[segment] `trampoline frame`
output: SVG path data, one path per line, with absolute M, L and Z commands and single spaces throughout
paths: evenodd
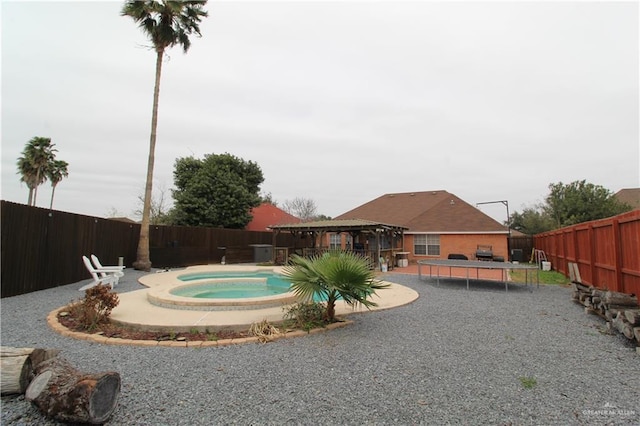
M 505 285 L 505 291 L 508 291 L 508 283 L 505 271 L 514 269 L 525 270 L 525 284 L 529 291 L 533 291 L 529 286 L 529 270 L 537 270 L 536 277 L 537 287 L 539 287 L 539 267 L 531 265 L 507 262 L 483 261 L 474 260 L 444 259 L 435 259 L 431 260 L 420 260 L 417 262 L 418 266 L 418 273 L 419 279 L 422 279 L 422 266 L 429 266 L 429 276 L 433 278 L 432 268 L 436 266 L 436 284 L 439 285 L 440 271 L 440 266 L 449 268 L 449 278 L 458 278 L 452 277 L 451 272 L 452 268 L 462 268 L 466 269 L 466 280 L 467 290 L 469 290 L 470 279 L 474 279 L 469 274 L 469 269 L 476 269 L 476 280 L 480 281 L 479 274 L 479 269 L 500 269 L 502 280 Z

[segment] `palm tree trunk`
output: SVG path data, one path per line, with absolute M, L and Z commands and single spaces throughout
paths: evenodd
M 335 322 L 335 308 L 336 300 L 335 296 L 331 295 L 329 295 L 327 299 L 327 312 L 326 310 L 327 321 L 331 323 Z
M 50 210 L 52 210 L 53 202 L 55 191 L 56 185 L 52 185 L 52 189 L 50 205 Z
M 34 189 L 32 203 L 33 207 L 34 206 L 36 205 L 37 191 L 38 187 L 40 184 L 40 170 L 38 170 L 36 174 L 36 185 Z
M 154 167 L 156 138 L 158 115 L 158 107 L 162 62 L 164 49 L 157 50 L 156 69 L 152 115 L 151 131 L 146 181 L 145 192 L 143 207 L 142 221 L 139 240 L 137 251 L 137 258 L 133 265 L 135 269 L 139 270 L 150 271 L 152 263 L 150 259 L 149 240 L 150 209 L 152 194 L 153 172 Z

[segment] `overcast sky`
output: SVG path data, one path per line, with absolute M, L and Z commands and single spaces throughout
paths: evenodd
M 194 38 L 186 56 L 179 47 L 169 50 L 163 65 L 154 186 L 170 195 L 176 158 L 226 152 L 261 166 L 265 180 L 261 189 L 279 203 L 299 197 L 315 200 L 319 213 L 334 217 L 386 193 L 447 190 L 471 204 L 507 199 L 511 213 L 544 201 L 550 183 L 585 180 L 613 191 L 640 186 L 638 2 L 435 2 L 425 1 L 208 2 L 209 17 L 201 23 L 202 38 Z M 155 57 L 147 39 L 130 18 L 119 16 L 123 2 L 2 2 L 2 199 L 26 204 L 29 191 L 16 174 L 16 162 L 26 142 L 34 136 L 50 137 L 58 149 L 57 158 L 69 162 L 69 176 L 57 186 L 53 209 L 103 217 L 115 211 L 131 218 L 143 193 L 148 153 Z M 504 205 L 496 204 L 480 208 L 500 221 L 507 220 Z M 51 191 L 48 182 L 38 191 L 37 206 L 48 207 Z

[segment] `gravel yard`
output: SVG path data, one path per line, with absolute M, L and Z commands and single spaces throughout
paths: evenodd
M 67 338 L 52 331 L 46 323 L 47 313 L 81 296 L 79 283 L 1 300 L 1 341 L 4 346 L 57 348 L 79 370 L 89 372 L 116 370 L 122 375 L 122 390 L 118 406 L 109 423 L 114 425 L 309 424 L 335 425 L 484 424 L 500 425 L 601 424 L 640 425 L 640 355 L 624 337 L 606 332 L 604 319 L 585 313 L 582 307 L 570 301 L 570 289 L 544 285 L 530 293 L 524 286 L 512 285 L 506 293 L 502 284 L 474 282 L 467 292 L 465 280 L 420 281 L 416 275 L 388 274 L 386 279 L 418 290 L 421 298 L 408 305 L 384 311 L 352 315 L 355 324 L 324 333 L 273 342 L 202 348 L 140 347 L 105 345 Z M 1 425 L 54 425 L 58 423 L 43 418 L 22 396 L 2 397 Z M 117 291 L 140 289 L 137 271 L 128 270 Z

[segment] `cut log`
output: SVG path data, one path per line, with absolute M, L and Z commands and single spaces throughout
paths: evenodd
M 640 309 L 635 309 L 633 310 L 625 310 L 624 312 L 626 320 L 632 325 L 640 325 Z
M 633 327 L 634 335 L 634 336 L 638 344 L 640 345 L 640 327 L 635 327 L 634 329 Z
M 120 375 L 116 372 L 106 372 L 95 374 L 86 374 L 78 371 L 62 358 L 54 358 L 40 364 L 35 370 L 36 376 L 26 390 L 25 398 L 33 403 L 43 414 L 54 419 L 67 422 L 102 424 L 111 416 L 116 407 L 121 385 Z
M 634 337 L 633 329 L 629 323 L 627 322 L 623 313 L 620 311 L 612 322 L 615 328 L 628 339 L 632 340 Z
M 617 315 L 617 311 L 615 310 L 611 310 L 605 309 L 604 312 L 604 316 L 607 321 L 612 322 Z
M 591 302 L 591 298 L 589 297 L 590 298 L 586 298 L 582 301 L 581 302 L 582 305 L 588 308 L 591 308 L 593 306 Z
M 573 285 L 575 290 L 586 293 L 590 293 L 593 287 L 585 285 L 581 283 L 577 282 L 572 282 Z
M 635 307 L 638 306 L 638 300 L 636 296 L 632 294 L 621 293 L 617 292 L 607 291 L 602 299 L 604 304 L 612 305 L 631 306 Z
M 9 357 L 2 356 L 1 361 L 1 395 L 20 394 L 24 393 L 32 377 L 33 367 L 28 355 L 18 355 Z
M 635 308 L 628 306 L 624 305 L 612 304 L 606 304 L 602 303 L 605 308 L 609 310 L 616 311 L 616 312 L 619 311 L 633 310 Z
M 634 339 L 634 331 L 632 326 L 627 323 L 624 323 L 624 325 L 621 331 L 622 333 L 627 339 L 632 340 Z
M 60 351 L 56 349 L 26 348 L 17 348 L 2 346 L 0 348 L 0 387 L 2 395 L 15 394 L 20 394 L 24 393 L 33 377 L 33 371 L 34 367 L 46 360 L 56 356 Z

